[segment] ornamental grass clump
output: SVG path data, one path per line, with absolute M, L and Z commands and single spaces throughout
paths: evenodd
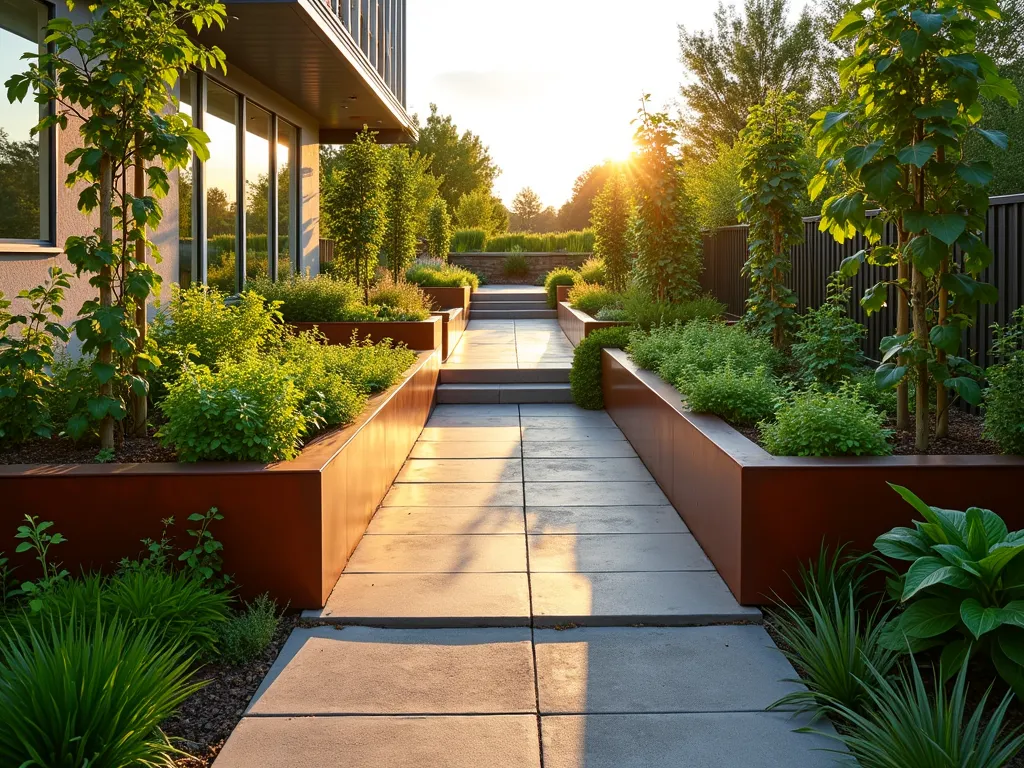
M 529 273 L 529 264 L 526 257 L 521 253 L 511 253 L 504 258 L 503 267 L 503 273 L 506 277 L 513 278 L 525 278 Z
M 257 659 L 270 644 L 279 625 L 280 617 L 276 602 L 267 594 L 263 594 L 244 606 L 243 610 L 234 615 L 220 627 L 219 642 L 219 659 L 232 665 L 241 665 Z
M 479 287 L 479 276 L 470 270 L 440 261 L 432 259 L 420 261 L 414 264 L 407 270 L 405 278 L 408 282 L 424 287 L 460 287 L 467 286 L 476 291 Z
M 621 302 L 621 295 L 599 284 L 580 281 L 575 284 L 569 292 L 568 301 L 572 307 L 589 315 L 594 316 L 603 309 L 616 306 Z
M 594 256 L 583 262 L 579 269 L 579 273 L 583 282 L 592 284 L 605 285 L 606 281 L 606 267 L 604 259 L 599 257 Z
M 823 390 L 816 385 L 805 391 L 796 393 L 780 405 L 774 415 L 774 420 L 760 424 L 761 436 L 764 447 L 772 454 L 782 456 L 886 456 L 893 451 L 888 439 L 892 432 L 883 427 L 884 417 L 874 406 L 860 398 L 858 386 L 845 382 L 837 391 Z

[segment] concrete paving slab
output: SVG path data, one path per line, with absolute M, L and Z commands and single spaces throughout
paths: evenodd
M 612 440 L 575 442 L 571 441 L 534 441 L 523 443 L 522 450 L 523 456 L 527 458 L 606 458 L 635 457 L 637 454 L 628 441 L 616 439 Z
M 520 428 L 516 426 L 496 426 L 494 427 L 425 427 L 420 434 L 419 441 L 425 442 L 444 441 L 455 441 L 459 442 L 474 441 L 507 441 L 520 439 Z
M 522 453 L 521 443 L 517 440 L 509 440 L 491 441 L 475 440 L 467 441 L 416 442 L 410 454 L 410 458 L 425 459 L 470 458 L 489 458 L 520 457 Z
M 668 714 L 553 716 L 542 718 L 543 762 L 545 768 L 647 768 L 653 767 L 706 768 L 822 768 L 835 765 L 836 756 L 823 750 L 836 749 L 836 743 L 824 737 L 795 733 L 794 729 L 809 723 L 806 719 L 795 720 L 782 713 L 703 713 L 699 714 Z
M 294 629 L 248 709 L 246 715 L 444 714 L 514 714 L 536 712 L 533 662 L 529 628 L 443 629 L 389 629 L 362 627 Z
M 524 519 L 522 507 L 508 507 L 446 507 L 440 508 L 418 507 L 382 507 L 375 513 L 365 535 L 423 535 L 524 534 Z
M 691 535 L 687 533 L 673 534 L 598 534 L 532 535 L 528 537 L 530 571 L 534 573 L 574 573 L 680 571 L 713 571 L 714 567 Z
M 519 425 L 519 416 L 491 415 L 433 415 L 427 420 L 426 428 L 439 427 L 514 427 Z
M 437 627 L 530 626 L 529 584 L 526 573 L 420 574 L 371 574 L 343 573 L 323 610 L 305 611 L 303 617 L 350 624 L 411 628 Z
M 639 458 L 561 458 L 557 459 L 526 459 L 523 463 L 525 481 L 547 481 L 564 482 L 587 481 L 653 481 L 652 476 Z
M 800 690 L 800 685 L 782 681 L 798 677 L 795 671 L 774 644 L 762 626 L 604 628 L 590 627 L 564 631 L 537 630 L 534 637 L 541 714 L 763 711 L 784 695 Z
M 535 624 L 539 626 L 553 626 L 569 623 L 615 626 L 645 623 L 654 625 L 685 626 L 745 621 L 760 622 L 760 610 L 739 605 L 719 575 L 709 571 L 683 572 L 599 573 L 536 573 L 531 576 L 532 607 Z
M 581 408 L 574 404 L 529 404 L 520 407 L 520 415 L 524 417 L 556 417 L 579 416 L 585 417 L 599 412 L 592 411 Z
M 455 506 L 521 506 L 523 502 L 523 486 L 519 483 L 397 483 L 392 486 L 381 506 L 411 506 L 432 507 Z
M 526 572 L 526 545 L 521 535 L 375 535 L 363 537 L 350 559 L 345 573 L 477 573 Z
M 406 717 L 244 718 L 215 761 L 216 768 L 253 768 L 260 766 L 279 768 L 320 768 L 343 765 L 347 768 L 481 768 L 540 768 L 537 720 L 531 715 L 510 716 Z
M 617 482 L 525 482 L 526 504 L 532 506 L 611 506 L 634 505 L 665 505 L 669 502 L 655 481 L 639 482 Z
M 566 507 L 526 507 L 527 531 L 532 534 L 605 534 L 628 533 L 685 533 L 689 530 L 672 506 L 659 506 Z
M 523 427 L 550 427 L 559 428 L 566 427 L 577 428 L 600 427 L 617 427 L 605 411 L 583 411 L 577 414 L 564 414 L 533 416 L 525 415 L 521 416 Z
M 523 478 L 522 460 L 516 457 L 500 459 L 409 459 L 397 477 L 396 482 L 406 483 L 421 482 L 435 483 L 440 482 L 471 482 L 484 483 L 507 482 L 521 482 Z
M 531 426 L 522 428 L 522 441 L 564 442 L 569 441 L 577 442 L 626 440 L 618 427 L 565 427 Z
M 468 405 L 462 404 L 438 404 L 431 413 L 432 416 L 473 416 L 477 415 L 502 416 L 518 416 L 518 406 L 510 404 L 494 404 L 484 405 L 472 404 Z

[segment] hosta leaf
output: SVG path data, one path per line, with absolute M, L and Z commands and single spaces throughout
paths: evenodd
M 986 532 L 988 545 L 994 547 L 1002 543 L 1008 538 L 1009 534 L 1007 526 L 1000 516 L 992 511 L 987 509 L 972 507 L 967 510 L 968 513 L 975 509 L 983 521 Z M 1019 539 L 1024 544 L 1024 534 Z M 1018 540 L 1016 538 L 1007 543 L 1013 543 Z M 1023 534 L 1024 531 L 1019 531 L 1018 534 Z
M 920 557 L 929 553 L 929 546 L 922 536 L 912 528 L 898 527 L 878 537 L 874 543 L 875 548 L 882 554 L 894 559 L 914 561 Z
M 901 600 L 905 602 L 923 589 L 939 584 L 944 584 L 964 589 L 968 589 L 974 585 L 971 577 L 958 567 L 949 565 L 942 559 L 935 557 L 921 557 L 911 565 L 906 575 L 903 594 Z
M 1024 600 L 1014 600 L 1003 606 L 1001 616 L 1002 623 L 1006 625 L 1024 628 Z
M 1018 698 L 1024 696 L 1024 667 L 1010 659 L 1002 649 L 1001 644 L 997 644 L 992 648 L 991 657 L 997 671 L 1004 681 L 1009 684 Z
M 968 598 L 960 604 L 960 617 L 967 628 L 978 640 L 985 634 L 997 628 L 1002 623 L 1001 614 L 1001 609 L 993 607 L 984 607 L 974 598 Z
M 987 532 L 980 514 L 978 508 L 971 508 L 966 513 L 967 526 L 966 527 L 966 537 L 967 549 L 975 559 L 979 560 L 985 557 L 988 550 Z
M 938 553 L 942 558 L 951 564 L 958 566 L 972 575 L 981 578 L 981 573 L 977 563 L 970 553 L 961 547 L 953 544 L 939 544 L 931 547 L 931 550 Z
M 956 601 L 940 598 L 930 598 L 916 601 L 909 606 L 899 617 L 900 628 L 908 637 L 921 638 L 929 638 L 944 634 L 959 624 L 961 620 L 960 612 Z
M 959 639 L 944 645 L 940 658 L 940 678 L 945 682 L 957 674 L 973 650 L 973 646 L 965 639 Z
M 984 576 L 988 579 L 993 578 L 1002 572 L 1005 567 L 1021 552 L 1024 551 L 1024 544 L 996 544 L 989 550 L 989 554 L 978 561 L 979 566 L 983 571 Z
M 999 646 L 1002 651 L 1010 660 L 1019 665 L 1024 665 L 1024 630 L 1015 627 L 1003 626 L 998 631 L 996 637 Z

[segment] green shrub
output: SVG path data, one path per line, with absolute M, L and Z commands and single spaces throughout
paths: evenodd
M 895 388 L 881 389 L 877 386 L 873 369 L 865 366 L 856 372 L 850 379 L 851 384 L 855 386 L 859 397 L 885 415 L 895 415 L 897 406 L 897 396 Z M 910 381 L 909 388 L 910 403 L 914 401 L 914 384 Z
M 279 623 L 279 618 L 276 603 L 267 593 L 257 597 L 253 602 L 246 604 L 244 609 L 233 616 L 220 627 L 219 649 L 221 660 L 232 665 L 241 665 L 257 659 L 265 650 L 273 639 Z
M 525 278 L 529 273 L 529 264 L 526 257 L 520 253 L 512 253 L 505 257 L 503 264 L 503 273 L 506 277 L 513 278 Z
M 268 279 L 255 279 L 248 282 L 248 291 L 261 295 L 269 302 L 278 302 L 282 317 L 287 322 L 342 322 L 352 320 L 370 319 L 364 306 L 362 292 L 354 282 L 322 275 L 311 277 L 295 275 L 273 282 Z
M 781 385 L 765 368 L 759 368 L 749 373 L 735 370 L 731 363 L 707 373 L 692 368 L 674 383 L 685 394 L 687 407 L 695 413 L 712 413 L 736 425 L 751 425 L 771 417 L 783 392 Z
M 593 251 L 594 241 L 594 233 L 592 229 L 578 231 L 570 231 L 558 233 L 507 233 L 495 235 L 487 238 L 483 250 L 494 253 L 506 253 L 515 251 L 528 252 L 546 252 L 589 253 Z
M 612 307 L 604 307 L 594 316 L 596 320 L 603 321 L 615 321 L 628 322 L 629 318 L 628 313 L 624 309 Z
M 604 285 L 606 281 L 606 269 L 604 260 L 598 257 L 592 257 L 583 262 L 579 270 L 579 273 L 583 282 Z
M 277 343 L 281 336 L 280 314 L 278 305 L 266 303 L 261 295 L 248 290 L 228 305 L 228 296 L 213 288 L 195 286 L 185 289 L 171 285 L 172 299 L 159 310 L 151 334 L 163 353 L 161 357 L 164 365 L 157 371 L 163 380 L 172 381 L 181 369 L 184 353 L 189 349 L 192 361 L 213 368 L 222 360 L 238 361 Z
M 547 304 L 552 309 L 557 308 L 557 286 L 562 285 L 573 285 L 579 278 L 579 273 L 567 267 L 559 267 L 547 273 L 545 277 L 544 285 L 547 296 Z
M 425 226 L 425 237 L 428 254 L 435 259 L 446 260 L 451 250 L 453 234 L 451 218 L 445 200 L 438 195 L 431 203 L 428 210 Z
M 623 348 L 629 343 L 629 331 L 626 326 L 596 330 L 588 335 L 574 351 L 572 367 L 570 374 L 570 384 L 573 400 L 580 407 L 591 410 L 601 410 L 604 406 L 601 382 L 601 349 L 606 347 Z
M 309 430 L 301 408 L 304 394 L 296 385 L 290 372 L 272 358 L 252 355 L 239 362 L 222 362 L 217 372 L 203 365 L 186 367 L 176 381 L 169 384 L 168 394 L 158 406 L 167 420 L 157 433 L 163 444 L 174 449 L 181 461 L 223 460 L 268 462 L 292 459 L 298 454 L 301 436 Z
M 833 387 L 863 369 L 865 359 L 860 347 L 867 333 L 867 328 L 849 317 L 847 308 L 851 292 L 843 277 L 838 273 L 829 280 L 826 300 L 819 308 L 811 310 L 799 318 L 797 338 L 791 349 L 807 380 Z
M 973 507 L 964 512 L 928 506 L 908 489 L 890 484 L 926 521 L 914 521 L 914 528 L 898 527 L 876 539 L 875 548 L 886 557 L 912 563 L 906 573 L 896 581 L 905 610 L 887 624 L 886 641 L 890 648 L 905 652 L 942 647 L 940 662 L 945 679 L 961 668 L 968 654 L 987 654 L 999 674 L 1020 697 L 1024 694 L 1024 604 L 1018 599 L 1024 590 L 1024 531 L 1009 532 L 1004 521 L 992 511 Z
M 52 386 L 48 394 L 47 401 L 51 422 L 55 427 L 60 428 L 69 421 L 77 408 L 77 403 L 86 403 L 90 390 L 88 377 L 94 359 L 93 355 L 85 355 L 74 359 L 65 348 L 56 350 L 51 367 L 51 377 Z
M 1012 322 L 1005 327 L 993 326 L 994 341 L 992 351 L 994 356 L 1001 360 L 1001 364 L 988 367 L 986 373 L 990 385 L 985 395 L 985 434 L 997 442 L 1004 453 L 1013 454 L 1024 454 L 1024 306 L 1014 311 Z
M 765 448 L 775 456 L 882 456 L 891 454 L 892 448 L 888 441 L 891 431 L 883 428 L 883 415 L 873 406 L 860 398 L 856 385 L 844 384 L 834 393 L 815 387 L 795 394 L 777 409 L 774 422 L 761 425 L 761 435 Z
M 769 708 L 794 709 L 798 712 L 818 713 L 832 703 L 838 703 L 852 711 L 863 712 L 868 708 L 870 701 L 865 681 L 870 680 L 869 669 L 874 668 L 885 674 L 895 665 L 897 654 L 883 646 L 880 640 L 885 618 L 876 611 L 863 612 L 858 609 L 857 598 L 849 584 L 844 591 L 837 590 L 835 584 L 828 584 L 826 589 L 805 582 L 794 607 L 777 600 L 771 614 L 772 624 L 782 639 L 781 649 L 791 663 L 803 671 L 803 679 L 793 681 L 801 688 L 781 698 Z
M 417 355 L 403 344 L 395 345 L 388 339 L 374 345 L 369 339 L 365 339 L 360 343 L 354 334 L 348 346 L 329 346 L 326 351 L 328 358 L 327 367 L 349 382 L 360 392 L 371 394 L 383 391 L 397 383 L 405 372 L 417 359 Z
M 1013 693 L 1008 692 L 997 707 L 987 706 L 991 686 L 978 701 L 972 714 L 968 718 L 967 664 L 961 667 L 951 692 L 937 678 L 927 687 L 917 663 L 911 663 L 909 673 L 902 669 L 895 678 L 869 665 L 865 684 L 870 703 L 861 713 L 838 702 L 831 702 L 825 711 L 843 725 L 841 734 L 831 730 L 824 735 L 841 742 L 847 749 L 843 752 L 863 768 L 930 768 L 934 766 L 960 766 L 972 768 L 1000 768 L 1008 764 L 1024 745 L 1024 738 L 1017 727 L 1007 731 L 1005 717 Z
M 350 382 L 339 362 L 340 355 L 337 351 L 340 347 L 326 344 L 325 338 L 317 330 L 289 338 L 283 348 L 281 362 L 291 377 L 302 396 L 299 406 L 305 424 L 301 437 L 306 440 L 325 428 L 351 423 L 359 414 L 366 404 L 368 392 L 361 387 Z
M 476 291 L 479 287 L 479 276 L 467 269 L 454 265 L 432 260 L 415 263 L 406 273 L 406 281 L 425 287 L 456 287 L 467 286 Z
M 159 727 L 182 702 L 202 686 L 189 682 L 192 662 L 178 647 L 164 645 L 155 627 L 140 631 L 137 626 L 114 619 L 86 622 L 75 619 L 48 622 L 42 627 L 8 635 L 0 645 L 0 764 L 7 766 L 88 766 L 92 768 L 123 768 L 127 766 L 173 766 L 176 752 Z
M 451 245 L 452 250 L 457 253 L 474 252 L 483 251 L 486 239 L 486 232 L 481 229 L 455 230 L 452 240 Z
M 374 308 L 379 308 L 380 317 L 398 321 L 420 321 L 430 317 L 429 301 L 417 285 L 403 281 L 395 282 L 390 275 L 384 275 L 370 291 L 368 304 Z
M 635 325 L 645 330 L 664 325 L 671 325 L 677 323 L 684 324 L 697 319 L 716 320 L 721 318 L 727 306 L 708 295 L 676 302 L 659 301 L 648 293 L 635 287 L 623 295 L 622 304 L 627 317 Z
M 593 317 L 604 308 L 613 307 L 619 304 L 622 296 L 600 285 L 583 282 L 577 282 L 570 291 L 568 298 L 570 306 Z

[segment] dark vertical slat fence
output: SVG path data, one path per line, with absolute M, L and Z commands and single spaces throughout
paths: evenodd
M 977 323 L 965 332 L 964 349 L 974 353 L 976 363 L 986 367 L 991 361 L 989 353 L 992 337 L 990 326 L 994 323 L 1006 324 L 1014 310 L 1024 304 L 1024 194 L 991 197 L 984 237 L 993 254 L 993 263 L 980 278 L 996 286 L 999 292 L 998 304 L 981 306 Z M 804 242 L 791 250 L 792 268 L 788 283 L 797 293 L 800 312 L 819 306 L 824 300 L 829 276 L 837 270 L 841 261 L 865 247 L 866 241 L 859 235 L 843 244 L 837 243 L 831 235 L 818 229 L 819 217 L 804 219 Z M 739 225 L 705 232 L 703 236 L 705 270 L 701 277 L 702 288 L 726 304 L 728 314 L 737 318 L 744 313 L 749 287 L 748 279 L 742 275 L 742 267 L 747 258 L 747 226 Z M 879 312 L 867 317 L 858 301 L 868 287 L 892 275 L 896 270 L 866 265 L 853 281 L 852 315 L 869 329 L 863 350 L 869 357 L 877 359 L 880 340 L 895 329 L 895 312 L 891 301 Z M 884 242 L 895 242 L 895 227 L 888 226 L 884 238 Z

